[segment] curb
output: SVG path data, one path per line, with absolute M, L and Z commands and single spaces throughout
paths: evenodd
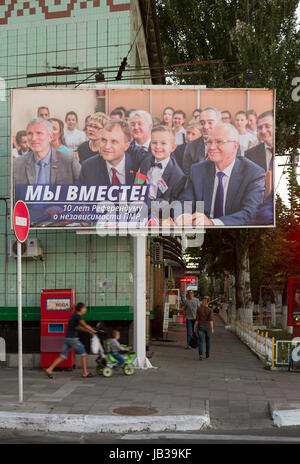
M 188 431 L 196 431 L 210 426 L 210 417 L 206 410 L 203 415 L 185 415 L 163 416 L 117 416 L 70 414 L 49 414 L 4 412 L 0 412 L 0 429 L 9 429 L 52 432 L 96 433 L 118 433 L 141 432 Z
M 269 405 L 271 416 L 273 420 L 275 426 L 279 427 L 286 426 L 300 426 L 300 403 L 276 403 L 270 402 Z

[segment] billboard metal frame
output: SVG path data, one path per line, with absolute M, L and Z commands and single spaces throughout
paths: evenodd
M 276 116 L 276 89 L 262 88 L 208 88 L 204 85 L 147 85 L 119 84 L 114 85 L 108 84 L 97 84 L 82 84 L 76 88 L 55 87 L 47 88 L 36 87 L 24 88 L 19 87 L 11 89 L 10 107 L 11 115 L 13 114 L 13 95 L 15 91 L 47 91 L 52 92 L 62 90 L 65 92 L 74 92 L 74 90 L 102 90 L 110 92 L 112 90 L 148 90 L 152 91 L 161 90 L 175 91 L 194 90 L 198 90 L 197 102 L 200 102 L 200 91 L 218 91 L 222 92 L 235 91 L 243 91 L 247 92 L 246 97 L 248 106 L 249 98 L 249 93 L 255 91 L 269 91 L 273 92 L 274 128 L 274 146 L 275 148 Z M 162 226 L 136 229 L 132 230 L 129 227 L 126 232 L 121 229 L 115 229 L 112 234 L 109 228 L 101 230 L 101 235 L 133 235 L 131 236 L 144 235 L 179 235 L 186 234 L 190 235 L 197 234 L 204 234 L 206 229 L 237 229 L 260 228 L 276 228 L 275 193 L 273 203 L 274 219 L 274 224 L 258 225 L 238 225 L 234 226 L 230 225 L 198 226 L 184 226 L 166 227 Z M 30 230 L 73 230 L 80 234 L 95 234 L 99 233 L 96 227 L 59 227 L 51 226 L 39 227 L 31 226 Z M 14 203 L 13 164 L 11 161 L 10 177 L 11 181 L 10 195 L 11 193 L 11 228 L 13 231 L 13 222 L 12 220 Z M 12 142 L 12 118 L 11 116 L 10 126 Z M 275 179 L 275 158 L 274 160 L 274 181 Z M 150 93 L 150 101 L 151 99 L 151 91 Z

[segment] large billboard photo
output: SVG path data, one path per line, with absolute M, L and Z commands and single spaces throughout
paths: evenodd
M 168 227 L 173 230 L 197 231 L 204 228 L 249 227 L 274 226 L 274 91 L 266 89 L 207 89 L 195 86 L 119 86 L 111 87 L 98 85 L 93 88 L 61 89 L 16 89 L 12 90 L 11 119 L 12 146 L 11 181 L 12 205 L 21 199 L 28 205 L 31 228 L 91 228 L 147 231 Z

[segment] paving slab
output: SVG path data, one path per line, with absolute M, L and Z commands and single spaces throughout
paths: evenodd
M 268 411 L 269 400 L 300 401 L 299 376 L 286 372 L 264 370 L 263 365 L 236 336 L 227 330 L 219 319 L 215 317 L 215 333 L 212 337 L 211 357 L 200 362 L 197 350 L 184 350 L 186 339 L 186 330 L 184 325 L 171 326 L 169 338 L 175 341 L 167 344 L 155 342 L 151 344 L 152 357 L 151 362 L 157 369 L 140 370 L 132 377 L 125 377 L 122 372 L 116 373 L 109 379 L 97 376 L 90 379 L 81 379 L 81 369 L 75 369 L 71 372 L 63 371 L 55 371 L 53 380 L 49 380 L 40 369 L 24 369 L 24 404 L 18 404 L 18 368 L 0 368 L 0 412 L 32 414 L 43 413 L 54 416 L 73 415 L 92 416 L 115 416 L 123 421 L 122 416 L 114 414 L 116 407 L 135 407 L 156 408 L 157 412 L 152 417 L 156 425 L 156 417 L 204 416 L 209 409 L 211 417 L 218 420 L 212 425 L 222 428 L 247 428 L 272 426 L 273 422 Z

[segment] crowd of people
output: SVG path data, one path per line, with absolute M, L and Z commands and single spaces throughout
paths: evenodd
M 99 112 L 86 116 L 84 130 L 78 129 L 78 116 L 75 111 L 68 111 L 63 120 L 50 116 L 49 108 L 42 106 L 37 109 L 37 117 L 28 122 L 26 129 L 16 133 L 13 151 L 14 165 L 14 184 L 72 184 L 87 185 L 134 184 L 138 177 L 138 183 L 149 184 L 148 203 L 165 200 L 170 203 L 176 200 L 192 202 L 194 208 L 191 212 L 178 215 L 174 220 L 179 225 L 203 225 L 207 226 L 273 224 L 274 112 L 270 110 L 257 115 L 254 110 L 238 111 L 234 116 L 227 110 L 222 111 L 213 107 L 194 110 L 192 119 L 187 122 L 185 111 L 166 106 L 160 118 L 153 118 L 148 111 L 133 109 L 127 110 L 121 106 L 112 110 L 109 115 Z M 204 203 L 204 211 L 200 212 L 195 208 L 198 201 Z

